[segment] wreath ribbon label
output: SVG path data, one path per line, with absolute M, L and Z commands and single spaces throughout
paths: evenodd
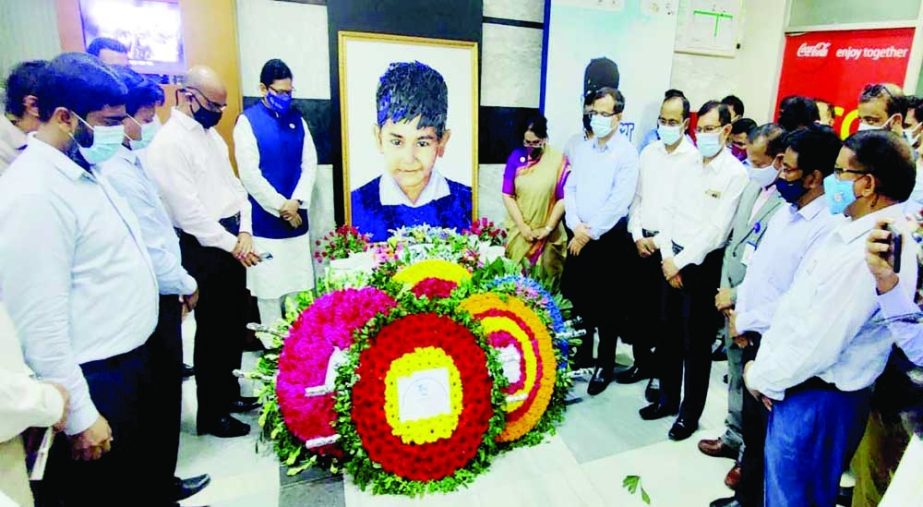
M 402 423 L 427 419 L 447 414 L 452 412 L 449 388 L 449 373 L 446 367 L 426 370 L 417 371 L 409 375 L 398 378 L 397 385 L 399 404 L 399 419 Z
M 499 354 L 498 358 L 502 366 L 504 375 L 511 385 L 515 384 L 521 380 L 523 373 L 521 366 L 522 362 L 522 356 L 514 345 L 510 344 L 498 349 Z

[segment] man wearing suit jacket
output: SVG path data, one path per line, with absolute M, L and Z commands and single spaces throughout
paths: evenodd
M 737 287 L 743 281 L 750 258 L 765 233 L 769 220 L 783 202 L 774 185 L 785 149 L 784 130 L 776 124 L 766 124 L 755 128 L 748 134 L 747 155 L 750 163 L 747 168 L 750 180 L 743 193 L 734 217 L 730 240 L 724 255 L 720 286 L 716 301 L 717 308 L 727 316 L 734 307 Z M 725 334 L 729 375 L 728 413 L 725 433 L 717 439 L 703 439 L 698 445 L 700 450 L 709 456 L 735 459 L 735 465 L 726 477 L 726 484 L 734 490 L 740 479 L 739 459 L 743 452 L 742 425 L 743 387 L 742 372 L 742 349 L 733 343 L 726 325 Z

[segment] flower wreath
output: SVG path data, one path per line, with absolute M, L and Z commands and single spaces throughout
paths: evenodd
M 454 289 L 471 278 L 470 272 L 459 264 L 441 259 L 428 259 L 415 262 L 399 269 L 393 277 L 394 281 L 401 283 L 410 289 L 412 293 L 418 297 L 426 296 L 432 299 L 449 297 Z
M 284 429 L 274 429 L 269 436 L 273 439 L 284 438 L 295 441 L 303 449 L 306 442 L 329 438 L 335 433 L 332 424 L 335 416 L 332 390 L 337 360 L 345 355 L 352 343 L 352 334 L 378 314 L 390 311 L 397 304 L 390 296 L 378 289 L 367 287 L 359 289 L 341 289 L 320 296 L 296 318 L 285 340 L 278 362 L 278 374 L 274 388 L 278 410 L 274 411 L 284 422 Z M 324 456 L 342 457 L 339 448 L 333 445 L 315 447 L 312 452 Z M 282 461 L 291 466 L 296 465 L 310 453 L 301 453 L 294 459 L 287 452 Z M 307 396 L 306 390 L 315 390 L 317 395 Z
M 360 489 L 371 487 L 373 493 L 416 496 L 425 492 L 451 491 L 470 482 L 487 468 L 497 449 L 495 440 L 504 427 L 504 378 L 501 367 L 479 326 L 468 314 L 457 310 L 457 301 L 450 299 L 428 300 L 406 295 L 395 310 L 377 317 L 358 333 L 346 361 L 338 370 L 336 396 L 336 430 L 341 436 L 341 446 L 353 458 L 344 465 Z M 404 404 L 406 399 L 414 396 L 421 385 L 445 396 L 426 407 L 438 407 L 431 413 L 408 415 L 412 408 Z M 443 378 L 441 386 L 432 379 Z
M 536 313 L 521 300 L 511 296 L 486 293 L 473 295 L 462 302 L 461 307 L 480 320 L 487 333 L 491 345 L 499 350 L 504 364 L 504 372 L 510 384 L 504 391 L 510 401 L 506 404 L 507 426 L 497 439 L 502 442 L 514 442 L 536 427 L 549 406 L 556 383 L 556 356 L 548 329 Z

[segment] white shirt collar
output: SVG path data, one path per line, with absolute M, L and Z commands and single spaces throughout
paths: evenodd
M 119 148 L 114 157 L 122 158 L 123 159 L 134 165 L 138 158 L 137 154 L 132 150 L 131 150 L 123 145 L 119 147 Z
M 190 131 L 194 131 L 197 130 L 201 132 L 205 131 L 201 124 L 191 117 L 174 107 L 171 111 L 171 119 L 175 120 L 181 126 Z
M 904 217 L 901 204 L 896 204 L 869 214 L 859 219 L 850 221 L 844 224 L 837 229 L 837 233 L 845 243 L 849 243 L 866 234 L 871 231 L 877 221 L 886 218 L 891 218 L 897 221 Z
M 827 210 L 827 205 L 825 196 L 822 194 L 802 208 L 798 210 L 795 206 L 791 206 L 793 215 L 799 215 L 806 220 L 811 220 L 814 218 L 820 213 Z
M 389 174 L 385 174 L 381 177 L 379 187 L 379 195 L 381 204 L 389 206 L 402 205 L 414 208 L 423 206 L 433 201 L 444 197 L 450 195 L 450 191 L 447 180 L 434 168 L 431 174 L 430 180 L 415 203 L 411 202 L 395 180 Z
M 44 158 L 58 169 L 62 174 L 75 181 L 83 177 L 94 179 L 93 175 L 80 166 L 61 151 L 46 143 L 37 138 L 33 133 L 28 136 L 28 149 L 36 151 Z

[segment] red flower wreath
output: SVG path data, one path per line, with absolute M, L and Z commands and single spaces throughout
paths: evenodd
M 488 428 L 494 409 L 491 403 L 492 381 L 488 373 L 486 355 L 474 336 L 468 329 L 447 317 L 426 313 L 404 317 L 385 326 L 371 341 L 371 346 L 361 353 L 357 372 L 359 379 L 353 387 L 351 416 L 355 424 L 357 432 L 371 460 L 388 472 L 409 480 L 424 481 L 437 480 L 451 475 L 474 459 Z M 425 444 L 405 444 L 388 422 L 385 410 L 385 378 L 393 362 L 405 355 L 426 347 L 438 348 L 451 358 L 460 375 L 463 397 L 463 407 L 456 427 L 450 437 Z
M 397 304 L 390 296 L 375 288 L 341 290 L 329 293 L 315 300 L 294 322 L 285 341 L 279 361 L 279 371 L 276 388 L 280 408 L 287 427 L 298 438 L 305 441 L 335 434 L 331 424 L 335 417 L 333 394 L 309 397 L 304 394 L 306 388 L 324 385 L 330 360 L 335 348 L 346 352 L 352 344 L 352 333 L 378 314 L 388 311 Z M 315 449 L 318 454 L 339 454 L 338 449 L 331 445 Z

